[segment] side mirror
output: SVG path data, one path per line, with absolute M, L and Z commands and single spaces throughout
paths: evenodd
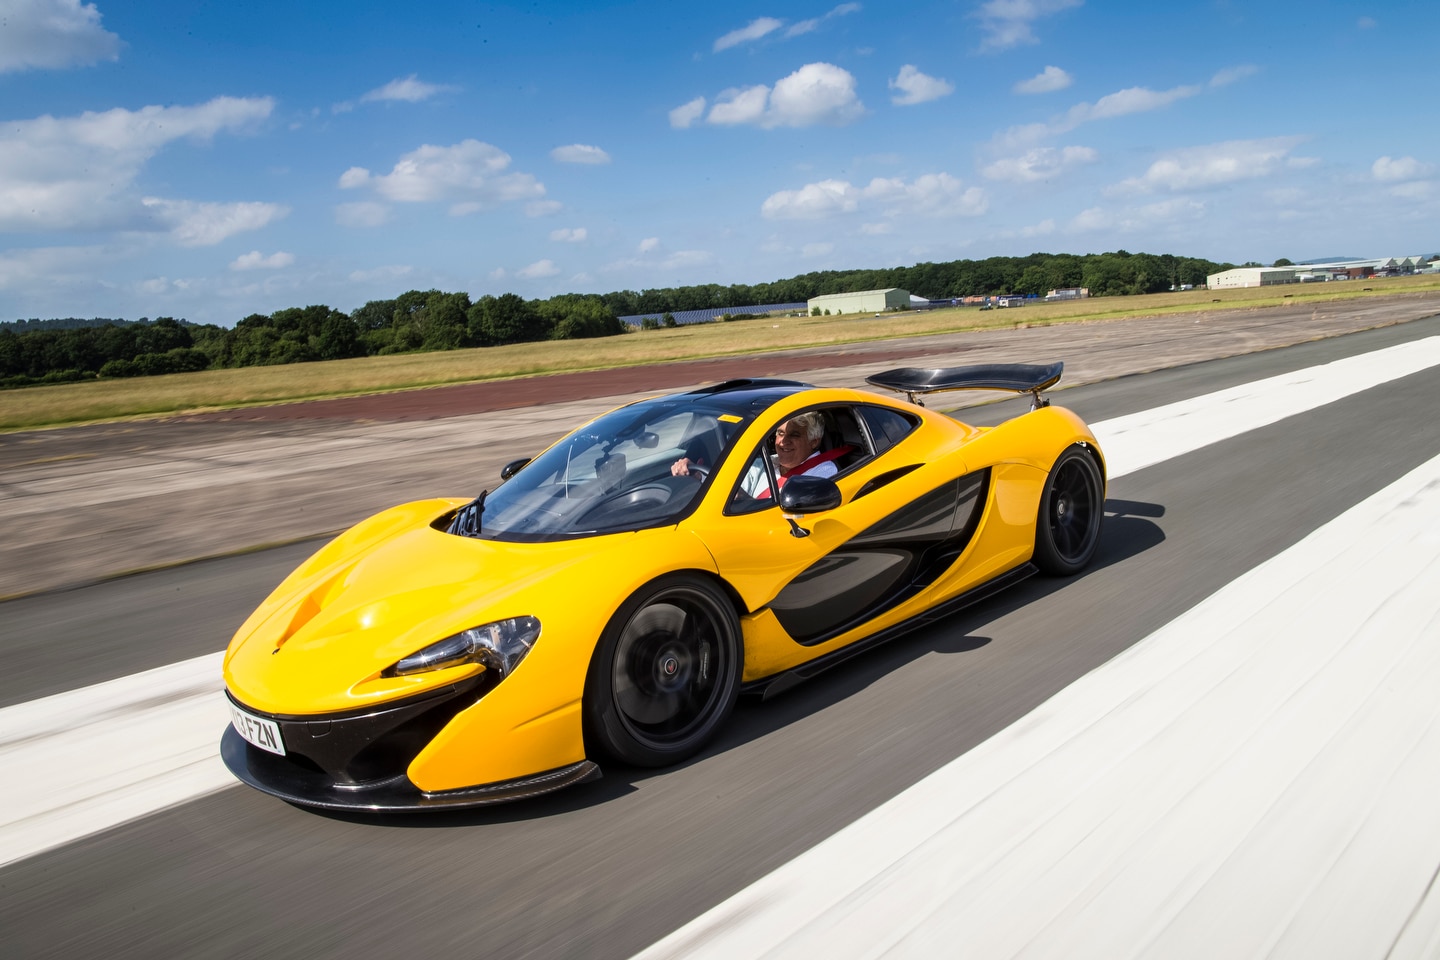
M 797 538 L 809 537 L 810 531 L 799 526 L 795 517 L 835 509 L 841 505 L 842 497 L 839 489 L 833 480 L 825 477 L 797 476 L 787 481 L 781 491 L 779 501 L 782 514 L 790 526 L 791 535 Z
M 659 435 L 651 431 L 643 431 L 634 438 L 634 442 L 637 447 L 643 449 L 652 449 L 658 447 L 659 441 Z
M 779 501 L 782 513 L 800 515 L 824 512 L 840 507 L 842 500 L 842 495 L 836 483 L 828 477 L 796 476 L 787 481 L 781 491 Z
M 532 458 L 520 458 L 512 461 L 504 465 L 500 473 L 502 481 L 508 480 L 516 473 L 530 462 Z

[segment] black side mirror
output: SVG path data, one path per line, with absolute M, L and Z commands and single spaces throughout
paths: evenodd
M 530 462 L 532 458 L 520 458 L 512 461 L 504 465 L 500 473 L 502 481 L 508 480 L 516 473 Z
M 794 517 L 807 514 L 824 512 L 839 507 L 843 501 L 840 490 L 833 480 L 827 477 L 801 476 L 790 478 L 781 490 L 779 501 L 782 513 L 790 525 L 792 537 L 800 538 L 809 537 L 810 531 L 799 526 Z

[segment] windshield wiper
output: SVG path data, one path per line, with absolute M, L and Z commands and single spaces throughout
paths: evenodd
M 457 535 L 471 537 L 479 537 L 481 530 L 481 519 L 488 490 L 482 490 L 481 494 L 474 500 L 459 509 L 446 532 Z

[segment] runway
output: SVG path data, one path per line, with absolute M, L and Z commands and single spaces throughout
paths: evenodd
M 1395 955 L 1433 956 L 1437 906 L 1425 898 L 1426 818 L 1384 799 L 1417 792 L 1437 752 L 1423 711 L 1350 726 L 1371 701 L 1359 694 L 1328 738 L 1317 725 L 1328 700 L 1289 715 L 1293 736 L 1274 734 L 1263 704 L 1221 725 L 1201 709 L 1240 707 L 1244 698 L 1217 682 L 1190 706 L 1125 666 L 1233 635 L 1292 633 L 1250 683 L 1265 692 L 1291 673 L 1365 683 L 1399 703 L 1386 678 L 1397 676 L 1420 697 L 1439 636 L 1422 588 L 1370 643 L 1360 624 L 1334 642 L 1335 674 L 1306 645 L 1396 585 L 1380 562 L 1401 560 L 1423 586 L 1435 537 L 1406 538 L 1434 506 L 1440 426 L 1430 412 L 1440 374 L 1428 352 L 1440 322 L 1420 319 L 1395 327 L 1066 390 L 1063 402 L 1111 433 L 1122 461 L 1109 490 L 1109 513 L 1098 566 L 1077 580 L 1031 582 L 996 600 L 904 639 L 770 703 L 744 703 L 718 744 L 678 771 L 608 771 L 606 780 L 534 803 L 471 814 L 389 820 L 322 817 L 228 786 L 79 839 L 32 851 L 0 870 L 0 923 L 19 956 L 384 956 L 420 950 L 443 956 L 629 956 L 659 942 L 656 955 L 699 950 L 696 930 L 721 929 L 715 955 L 932 955 L 937 943 L 964 956 L 1047 955 L 1231 955 L 1229 945 L 1274 955 L 1353 956 L 1344 913 L 1346 856 L 1305 856 L 1316 834 L 1297 821 L 1265 862 L 1323 893 L 1278 904 L 1252 899 L 1251 922 L 1222 943 L 1205 923 L 1248 874 L 1202 839 L 1244 827 L 1236 793 L 1302 792 L 1303 770 L 1286 781 L 1280 768 L 1304 758 L 1309 738 L 1341 742 L 1369 775 L 1338 779 L 1386 814 L 1359 818 L 1373 855 L 1351 857 L 1398 905 L 1419 884 L 1404 917 L 1385 917 Z M 37 735 L 38 695 L 66 694 L 207 654 L 305 548 L 291 546 L 0 605 L 19 670 L 0 681 L 0 763 L 9 775 L 14 746 Z M 937 777 L 942 807 L 974 811 L 991 852 L 928 857 L 964 874 L 917 919 L 886 904 L 913 901 L 875 878 L 933 843 L 893 841 L 896 822 L 919 831 L 923 818 L 893 812 Z M 1188 730 L 1187 753 L 1213 752 L 1213 763 L 1175 775 L 1170 805 L 1147 821 L 1145 755 L 1172 749 L 1149 730 Z M 1188 914 L 1121 853 L 1147 845 L 1184 875 L 1208 869 Z M 1239 613 L 1278 567 L 1294 605 L 1246 618 Z M 738 911 L 736 903 L 787 904 L 778 890 L 831 899 L 811 910 Z M 1038 762 L 1097 726 L 1096 715 L 1110 725 L 1075 759 Z M 1168 714 L 1119 709 L 1132 691 L 1155 689 Z M 1111 877 L 1087 900 L 1062 883 L 1064 877 Z M 1324 391 L 1324 366 L 1344 366 L 1346 388 Z M 1079 833 L 1054 832 L 1058 847 L 1026 839 L 1062 822 Z M 1185 684 L 1200 661 L 1183 659 L 1166 674 Z M 136 749 L 166 740 L 132 727 Z M 1051 900 L 1021 870 L 1052 878 Z M 984 789 L 1006 764 L 1033 777 L 1012 776 Z M 105 752 L 125 756 L 123 724 Z M 28 709 L 28 734 L 4 725 Z M 1097 819 L 1132 831 L 1088 831 Z M 1088 723 L 1069 711 L 1072 701 L 1093 712 Z M 1003 404 L 974 419 L 1010 415 Z M 194 689 L 183 670 L 174 690 Z

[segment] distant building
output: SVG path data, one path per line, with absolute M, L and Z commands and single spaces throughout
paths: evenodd
M 1087 298 L 1090 296 L 1088 288 L 1077 287 L 1075 288 L 1059 288 L 1050 290 L 1044 299 L 1048 301 L 1067 300 Z
M 1359 279 L 1408 275 L 1424 268 L 1426 261 L 1425 256 L 1408 256 L 1305 264 L 1282 268 L 1268 267 L 1243 267 L 1208 276 L 1209 288 L 1264 286 L 1270 284 Z
M 1299 282 L 1296 268 L 1250 267 L 1241 267 L 1208 276 L 1207 281 L 1209 289 L 1252 287 Z
M 908 291 L 897 288 L 824 295 L 807 300 L 807 311 L 812 314 L 818 309 L 821 314 L 828 313 L 832 315 L 866 313 L 878 313 L 894 309 L 908 309 L 911 305 L 911 295 Z

